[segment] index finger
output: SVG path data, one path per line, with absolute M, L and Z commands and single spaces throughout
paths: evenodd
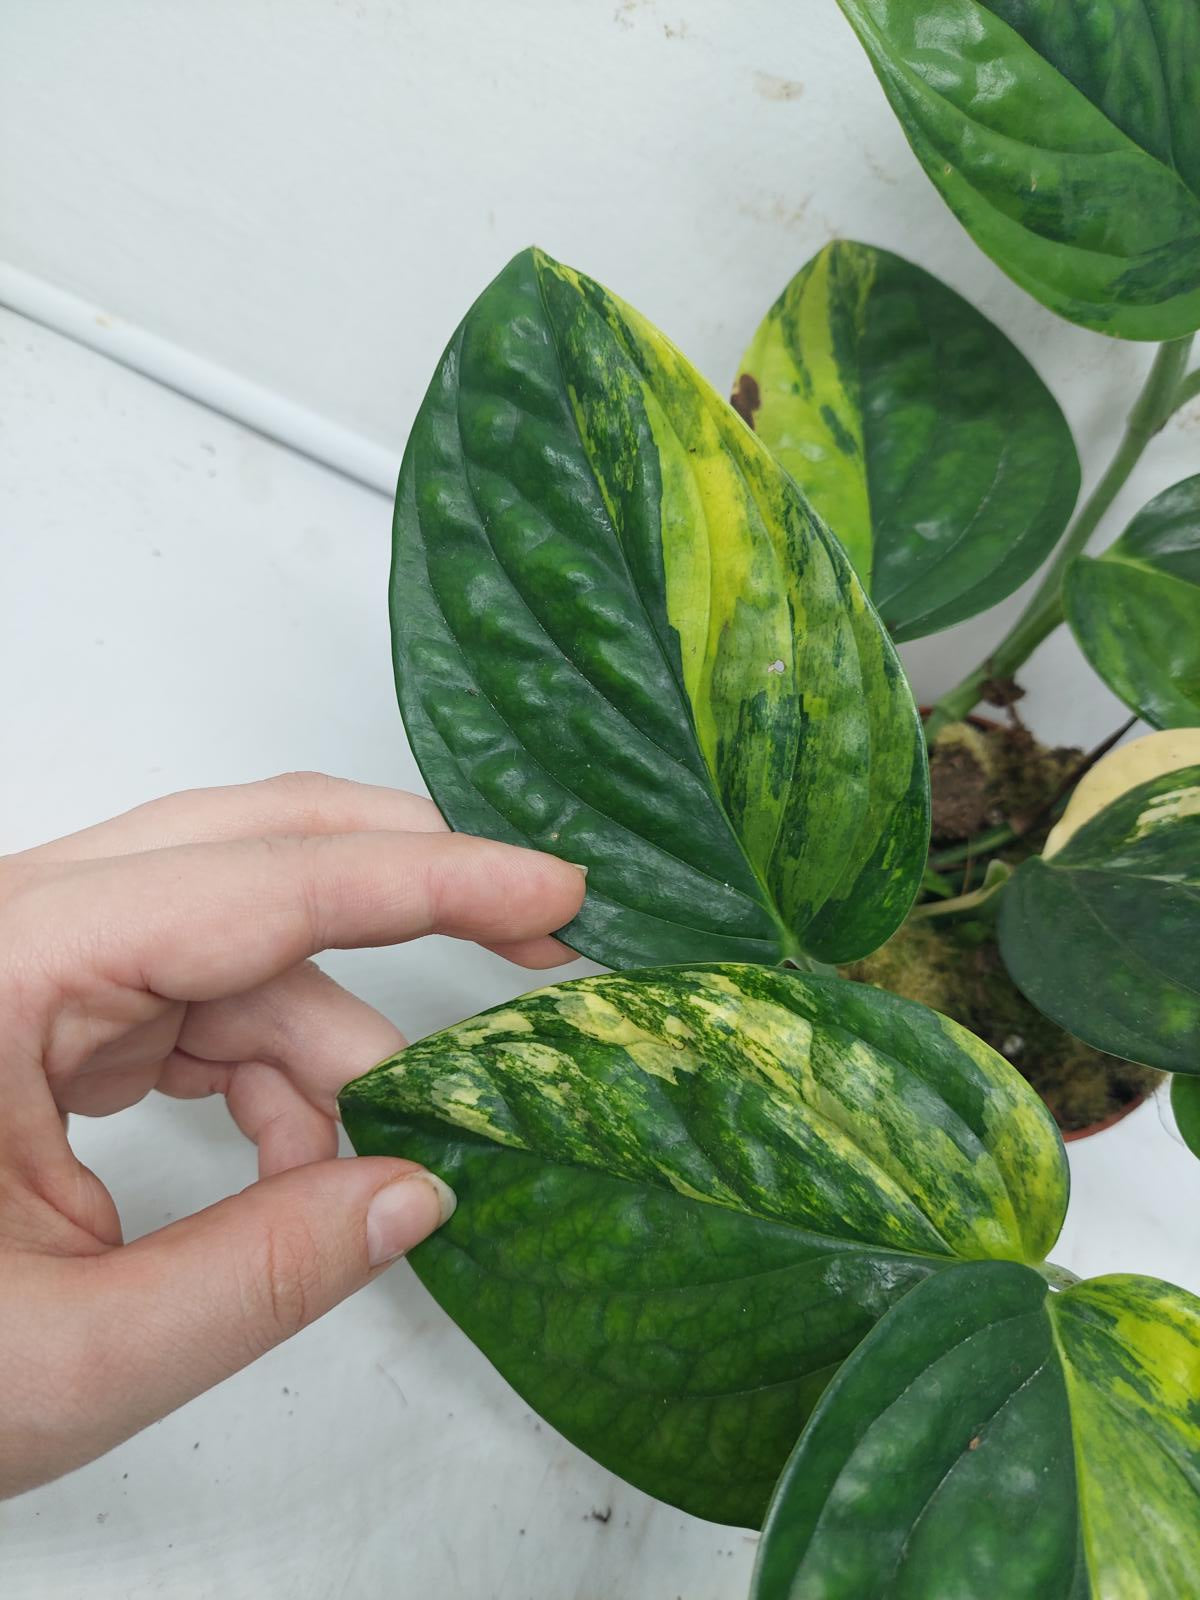
M 23 965 L 78 1001 L 93 981 L 180 1001 L 214 999 L 244 992 L 324 949 L 388 945 L 436 932 L 493 946 L 523 942 L 560 929 L 577 914 L 584 896 L 584 874 L 573 865 L 535 851 L 461 834 L 415 834 L 382 831 L 336 835 L 283 836 L 181 846 L 33 872 L 0 909 L 11 938 L 17 918 Z
M 292 772 L 251 783 L 181 791 L 148 801 L 125 813 L 21 853 L 24 861 L 87 860 L 192 843 L 206 843 L 279 834 L 341 833 L 376 831 L 445 832 L 447 826 L 431 800 L 405 791 L 341 779 L 314 772 Z

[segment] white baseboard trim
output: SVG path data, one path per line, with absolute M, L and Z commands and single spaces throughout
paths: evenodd
M 393 496 L 400 456 L 242 376 L 113 315 L 10 264 L 0 261 L 0 304 L 43 325 L 376 491 Z

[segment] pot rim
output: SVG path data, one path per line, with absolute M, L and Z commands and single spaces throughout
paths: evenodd
M 1146 1102 L 1150 1095 L 1144 1091 L 1104 1118 L 1085 1127 L 1068 1132 L 1060 1131 L 1064 1143 L 1075 1141 L 1101 1133 L 1121 1121 Z

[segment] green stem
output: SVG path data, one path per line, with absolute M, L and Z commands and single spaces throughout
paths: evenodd
M 979 888 L 951 899 L 924 902 L 913 908 L 909 915 L 909 922 L 941 917 L 958 917 L 981 909 L 994 899 L 1000 889 L 1012 874 L 1012 869 L 1004 862 L 995 859 L 989 863 L 983 884 Z
M 1172 413 L 1184 407 L 1200 393 L 1200 367 L 1196 371 L 1181 380 L 1176 391 L 1171 408 Z
M 1085 546 L 1148 445 L 1180 402 L 1179 395 L 1192 381 L 1182 379 L 1192 341 L 1190 336 L 1160 345 L 1144 385 L 1131 410 L 1123 437 L 1111 463 L 1069 527 L 1031 600 L 1008 633 L 985 661 L 938 701 L 926 722 L 926 735 L 930 744 L 943 727 L 966 716 L 980 699 L 983 687 L 989 679 L 1010 679 L 1062 619 L 1061 583 L 1066 567 Z
M 1043 1262 L 1034 1268 L 1047 1282 L 1052 1291 L 1063 1292 L 1081 1281 L 1079 1277 L 1070 1270 L 1050 1262 Z
M 927 865 L 923 875 L 921 888 L 924 893 L 932 895 L 938 898 L 952 898 L 957 892 L 955 886 L 932 867 Z
M 936 872 L 957 865 L 967 860 L 987 854 L 1017 838 L 1019 831 L 1009 823 L 1002 823 L 959 844 L 931 854 L 930 863 Z

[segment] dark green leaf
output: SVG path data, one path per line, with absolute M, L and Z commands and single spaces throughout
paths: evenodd
M 751 1600 L 1118 1600 L 1175 1600 L 1194 1591 L 1200 1562 L 1200 1300 L 1157 1280 L 1120 1276 L 1092 1280 L 1056 1293 L 1028 1266 L 990 1261 L 952 1267 L 916 1287 L 883 1318 L 829 1385 L 786 1468 L 768 1516 Z
M 1171 1080 L 1171 1105 L 1180 1135 L 1193 1154 L 1200 1158 L 1200 1076 L 1186 1076 L 1179 1074 Z
M 1067 571 L 1063 599 L 1068 620 L 1086 656 L 1111 689 L 1148 723 L 1159 728 L 1200 726 L 1200 479 L 1200 474 L 1182 481 L 1154 498 L 1131 522 L 1121 537 L 1098 557 L 1078 557 Z
M 422 1280 L 527 1401 L 576 1444 L 644 1489 L 705 1517 L 755 1526 L 803 1421 L 831 1374 L 890 1303 L 955 1258 L 1008 1257 L 1039 1261 L 1058 1232 L 1066 1202 L 1066 1169 L 1059 1135 L 1040 1100 L 1000 1057 L 945 1017 L 866 986 L 749 966 L 711 966 L 595 976 L 541 991 L 418 1043 L 342 1091 L 342 1118 L 359 1152 L 404 1155 L 427 1164 L 455 1187 L 460 1203 L 450 1223 L 412 1254 Z
M 1200 764 L 1162 774 L 1120 796 L 1078 829 L 1054 855 L 1024 861 L 1002 892 L 998 926 L 1001 951 L 1014 982 L 1045 1015 L 1098 1049 L 1169 1071 L 1200 1073 Z
M 926 173 L 976 241 L 1017 282 L 1055 312 L 1104 333 L 1136 339 L 1170 340 L 1200 327 L 1200 118 L 1196 114 L 1196 85 L 1200 80 L 1200 9 L 1193 0 L 1141 0 L 1136 4 L 1074 4 L 1047 0 L 840 0 Z
M 1064 530 L 1077 496 L 1080 469 L 1070 431 L 1053 397 L 1008 338 L 962 298 L 916 265 L 869 245 L 839 241 L 826 246 L 796 275 L 767 315 L 743 359 L 734 400 L 842 542 L 895 640 L 925 636 L 991 606 L 1012 592 L 1041 564 Z
M 391 600 L 398 689 L 410 741 L 433 795 L 454 827 L 544 849 L 590 867 L 588 901 L 565 935 L 571 946 L 609 965 L 728 956 L 773 963 L 789 953 L 835 962 L 878 946 L 901 921 L 918 887 L 928 838 L 926 765 L 917 715 L 892 647 L 838 546 L 761 443 L 656 330 L 596 284 L 534 251 L 518 256 L 476 302 L 452 340 L 411 432 L 398 490 Z

